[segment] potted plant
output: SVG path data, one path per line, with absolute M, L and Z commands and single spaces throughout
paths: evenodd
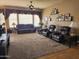
M 43 23 L 44 22 L 40 22 L 39 24 L 42 29 Z

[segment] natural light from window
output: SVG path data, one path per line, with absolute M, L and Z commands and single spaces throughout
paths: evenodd
M 38 15 L 34 15 L 34 25 L 35 27 L 39 27 L 39 25 L 40 19 Z
M 19 14 L 19 24 L 30 24 L 34 24 L 35 27 L 39 27 L 39 24 L 40 20 L 39 16 L 35 14 L 36 15 L 28 14 Z M 9 26 L 12 27 L 14 26 L 11 24 L 15 23 L 17 26 L 17 14 L 16 13 L 12 13 L 11 15 L 10 13 L 9 20 Z M 34 16 L 34 21 L 33 19 Z M 33 22 L 34 22 L 35 23 L 33 23 Z
M 1 12 L 0 14 L 0 24 L 6 23 L 5 22 L 4 16 Z
M 19 14 L 19 24 L 33 24 L 32 15 L 30 14 Z
M 13 13 L 11 15 L 10 13 L 9 20 L 9 26 L 12 27 L 14 26 L 11 24 L 15 23 L 17 26 L 17 14 Z

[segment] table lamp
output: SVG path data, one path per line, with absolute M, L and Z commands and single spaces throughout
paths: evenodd
M 71 34 L 77 34 L 78 24 L 78 22 L 76 21 L 71 21 L 70 25 L 68 26 L 71 27 Z

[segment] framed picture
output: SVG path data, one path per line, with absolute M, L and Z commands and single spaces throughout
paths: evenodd
M 55 9 L 52 9 L 51 15 L 58 14 L 59 12 L 57 8 L 53 8 Z
M 59 20 L 57 21 L 64 21 L 65 20 L 65 16 L 62 14 L 60 14 L 57 19 Z
M 73 20 L 73 16 L 65 16 L 65 21 L 72 21 Z
M 73 16 L 70 15 L 70 13 L 66 13 L 68 14 L 65 14 L 65 21 L 72 21 L 73 20 Z

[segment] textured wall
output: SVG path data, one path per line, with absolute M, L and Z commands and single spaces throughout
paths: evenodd
M 71 13 L 71 15 L 75 17 L 77 19 L 79 19 L 79 0 L 64 0 L 64 1 L 58 4 L 56 4 L 45 9 L 43 15 L 48 16 L 49 16 L 53 8 L 58 8 L 60 12 L 61 13 L 65 14 L 66 13 Z
M 73 17 L 74 15 L 74 21 L 78 21 L 76 22 L 79 23 L 79 0 L 64 0 L 63 2 L 53 5 L 45 9 L 44 8 L 43 15 L 44 16 L 50 16 L 50 14 L 53 8 L 58 8 L 60 13 L 63 14 L 65 14 L 70 13 Z M 56 24 L 62 26 L 62 25 L 65 26 L 69 26 L 71 22 L 63 21 L 55 21 L 57 22 L 53 22 Z M 77 27 L 78 29 L 79 27 L 79 26 Z M 78 31 L 79 33 L 79 30 Z

